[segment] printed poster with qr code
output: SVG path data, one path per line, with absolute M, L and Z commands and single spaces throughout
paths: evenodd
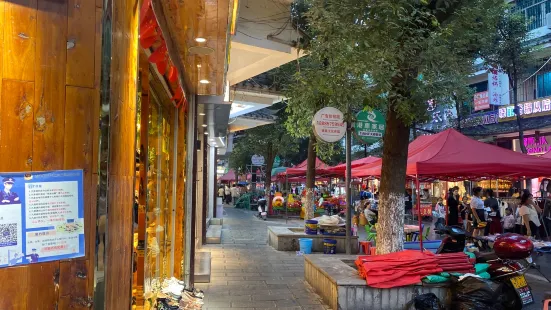
M 83 181 L 83 170 L 64 170 L 60 171 L 9 173 L 0 173 L 0 268 L 80 257 L 85 256 L 84 219 Z

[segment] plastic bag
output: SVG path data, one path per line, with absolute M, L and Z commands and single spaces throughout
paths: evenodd
M 440 301 L 437 296 L 433 293 L 426 293 L 428 294 L 424 294 L 416 296 L 413 301 L 414 302 L 414 306 L 416 310 L 439 310 L 444 309 Z
M 425 277 L 421 280 L 425 283 L 432 283 L 430 284 L 439 283 L 444 283 L 450 280 L 451 279 L 438 275 L 430 275 Z
M 472 277 L 468 277 L 456 283 L 452 286 L 452 309 L 457 310 L 501 310 L 501 296 L 503 284 L 484 279 Z
M 478 274 L 482 273 L 487 271 L 490 265 L 486 263 L 478 263 L 474 265 L 475 269 L 475 273 Z

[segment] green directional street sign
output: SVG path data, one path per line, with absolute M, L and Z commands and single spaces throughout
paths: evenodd
M 356 121 L 354 124 L 354 131 L 357 138 L 362 142 L 367 144 L 376 142 L 381 139 L 384 135 L 385 130 L 386 126 L 385 119 L 384 115 L 380 112 L 376 110 L 368 111 L 363 110 L 359 112 L 356 116 Z

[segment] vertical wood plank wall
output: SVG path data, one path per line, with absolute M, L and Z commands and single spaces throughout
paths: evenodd
M 0 0 L 0 154 L 9 154 L 0 161 L 0 172 L 35 171 L 66 169 L 84 169 L 86 256 L 82 258 L 0 269 L 0 282 L 3 293 L 0 299 L 0 309 L 90 309 L 93 291 L 96 221 L 96 198 L 98 138 L 100 62 L 102 1 L 90 0 Z M 132 24 L 131 19 L 125 26 Z M 127 88 L 127 94 L 133 90 Z
M 110 78 L 110 142 L 108 209 L 108 228 L 106 250 L 105 301 L 105 309 L 131 309 L 132 264 L 132 255 L 133 211 L 135 166 L 136 122 L 137 79 L 138 69 L 138 15 L 139 9 L 138 0 L 112 0 L 112 23 L 111 45 L 112 43 Z

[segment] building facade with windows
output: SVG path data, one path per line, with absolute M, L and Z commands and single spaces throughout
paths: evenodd
M 521 115 L 525 138 L 524 142 L 530 154 L 538 155 L 549 148 L 551 140 L 551 0 L 520 0 L 507 2 L 514 4 L 514 10 L 524 15 L 526 19 L 529 32 L 529 43 L 536 47 L 533 66 L 526 72 L 518 82 L 517 101 Z M 479 62 L 480 69 L 470 79 L 470 85 L 476 93 L 468 105 L 461 105 L 461 115 L 460 119 L 462 132 L 469 135 L 485 141 L 492 141 L 500 146 L 519 151 L 521 142 L 518 138 L 518 128 L 512 101 L 513 92 L 509 87 L 508 78 L 505 74 L 484 69 L 483 62 Z M 450 122 L 436 129 L 440 130 L 446 127 L 457 127 L 457 119 L 451 119 Z M 452 108 L 446 109 L 457 110 Z

